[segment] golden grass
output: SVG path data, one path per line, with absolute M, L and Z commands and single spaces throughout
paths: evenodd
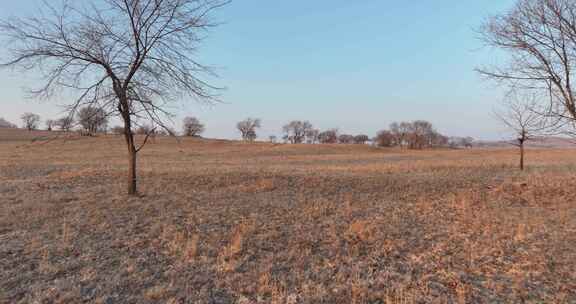
M 576 243 L 575 172 L 576 154 L 571 150 L 527 150 L 528 171 L 516 171 L 516 150 L 464 150 L 406 151 L 358 146 L 280 145 L 185 139 L 180 142 L 161 137 L 144 149 L 139 161 L 141 197 L 124 196 L 125 151 L 121 139 L 111 136 L 95 138 L 68 137 L 66 141 L 30 141 L 30 136 L 2 133 L 0 142 L 0 303 L 79 303 L 395 303 L 489 303 L 493 302 L 566 303 L 576 302 Z

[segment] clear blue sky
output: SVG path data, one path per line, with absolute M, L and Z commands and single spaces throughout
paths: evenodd
M 213 29 L 198 55 L 201 62 L 216 67 L 219 78 L 209 79 L 213 84 L 228 88 L 221 93 L 224 103 L 210 106 L 184 101 L 176 110 L 176 127 L 183 116 L 196 116 L 207 123 L 207 137 L 238 138 L 234 123 L 246 117 L 257 117 L 263 120 L 262 138 L 272 134 L 280 135 L 282 125 L 289 120 L 298 119 L 309 120 L 318 128 L 338 128 L 343 132 L 373 135 L 393 121 L 423 119 L 431 121 L 444 134 L 461 136 L 468 135 L 485 139 L 499 139 L 503 129 L 490 114 L 503 95 L 493 84 L 484 81 L 472 70 L 477 66 L 494 61 L 495 52 L 483 48 L 475 32 L 485 17 L 505 11 L 513 4 L 512 0 L 463 1 L 453 0 L 392 1 L 378 0 L 296 0 L 290 1 L 236 0 L 217 14 L 217 19 L 225 24 Z M 38 113 L 45 118 L 56 118 L 60 110 L 56 102 L 40 102 L 27 99 L 21 87 L 35 85 L 28 77 L 0 69 L 0 116 L 18 124 L 21 112 L 30 111 Z M 34 12 L 39 0 L 1 1 L 0 18 L 12 15 L 28 15 Z

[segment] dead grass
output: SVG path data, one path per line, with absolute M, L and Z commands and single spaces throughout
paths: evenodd
M 42 143 L 19 140 L 16 133 L 0 141 L 0 293 L 0 303 L 435 303 L 571 303 L 576 301 L 576 262 L 575 153 L 571 150 L 528 150 L 529 171 L 520 174 L 515 168 L 517 152 L 510 150 L 422 151 L 381 150 L 362 146 L 293 146 L 197 140 L 172 141 L 164 138 L 146 147 L 140 160 L 141 196 L 132 198 L 123 195 L 124 151 L 119 138 L 105 137 Z

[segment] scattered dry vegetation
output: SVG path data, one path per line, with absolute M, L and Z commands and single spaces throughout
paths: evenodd
M 527 172 L 519 173 L 516 168 L 517 155 L 515 150 L 468 150 L 404 151 L 355 145 L 292 145 L 254 144 L 186 138 L 180 143 L 161 137 L 141 152 L 141 196 L 124 196 L 125 152 L 121 137 L 75 138 L 50 142 L 17 140 L 14 129 L 0 133 L 0 221 L 0 302 L 17 303 L 464 303 L 524 302 L 529 303 L 568 303 L 576 301 L 576 211 L 574 203 L 576 196 L 576 154 L 571 150 L 527 150 Z

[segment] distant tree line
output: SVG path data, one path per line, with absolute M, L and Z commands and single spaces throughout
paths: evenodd
M 50 131 L 60 130 L 66 132 L 71 131 L 76 126 L 80 126 L 80 130 L 83 135 L 94 135 L 99 132 L 106 132 L 108 127 L 108 115 L 100 108 L 90 107 L 86 107 L 80 109 L 77 113 L 77 118 L 70 116 L 66 116 L 56 119 L 48 119 L 44 122 L 46 127 L 45 130 Z M 25 112 L 20 117 L 23 128 L 29 131 L 40 130 L 41 122 L 42 121 L 40 115 L 29 112 Z M 0 128 L 17 128 L 15 124 L 9 122 L 2 118 L 0 118 Z
M 393 122 L 388 129 L 379 131 L 373 139 L 365 134 L 352 134 L 342 133 L 336 128 L 329 129 L 322 131 L 314 127 L 310 121 L 294 120 L 285 124 L 282 128 L 282 139 L 284 143 L 299 144 L 371 144 L 381 147 L 399 147 L 405 149 L 423 149 L 439 147 L 472 147 L 474 139 L 470 137 L 450 137 L 443 135 L 437 131 L 429 121 L 419 120 L 408 122 Z M 92 136 L 98 133 L 104 133 L 109 131 L 114 134 L 121 135 L 125 133 L 124 126 L 116 126 L 108 129 L 108 116 L 103 109 L 88 106 L 77 111 L 76 117 L 66 116 L 56 120 L 45 120 L 46 130 L 51 131 L 57 129 L 64 131 L 72 130 L 74 126 L 79 126 L 81 134 Z M 246 118 L 236 124 L 236 128 L 240 135 L 242 140 L 246 142 L 254 142 L 258 137 L 258 130 L 263 126 L 260 118 Z M 181 135 L 188 137 L 200 137 L 206 130 L 205 124 L 195 117 L 188 116 L 183 119 Z M 163 127 L 158 130 L 153 125 L 139 125 L 133 130 L 134 134 L 151 136 L 162 135 L 176 135 L 176 131 Z M 21 117 L 24 129 L 37 130 L 40 124 L 40 116 L 32 113 L 24 113 Z M 5 120 L 0 118 L 0 127 L 17 127 Z M 270 142 L 276 143 L 279 137 L 273 135 L 268 137 Z
M 450 137 L 443 135 L 436 130 L 430 122 L 422 120 L 418 120 L 410 122 L 395 122 L 390 125 L 388 130 L 379 131 L 374 141 L 377 145 L 383 147 L 398 147 L 410 149 L 422 149 L 438 147 L 472 147 L 473 141 L 472 137 Z
M 339 132 L 339 130 L 335 128 L 322 131 L 314 127 L 312 123 L 308 121 L 295 120 L 289 122 L 282 127 L 282 139 L 284 143 L 297 144 L 366 144 L 370 143 L 382 147 L 399 147 L 409 149 L 422 149 L 438 147 L 449 147 L 453 148 L 464 147 L 472 147 L 474 139 L 470 137 L 450 137 L 440 134 L 429 121 L 419 120 L 411 122 L 392 123 L 389 129 L 378 132 L 377 136 L 371 139 L 368 135 L 364 134 L 353 135 Z M 240 133 L 243 140 L 249 142 L 253 142 L 257 137 L 257 130 L 261 128 L 261 119 L 249 118 L 237 123 L 237 128 Z M 278 137 L 274 135 L 270 135 L 268 140 L 273 143 L 278 142 Z

